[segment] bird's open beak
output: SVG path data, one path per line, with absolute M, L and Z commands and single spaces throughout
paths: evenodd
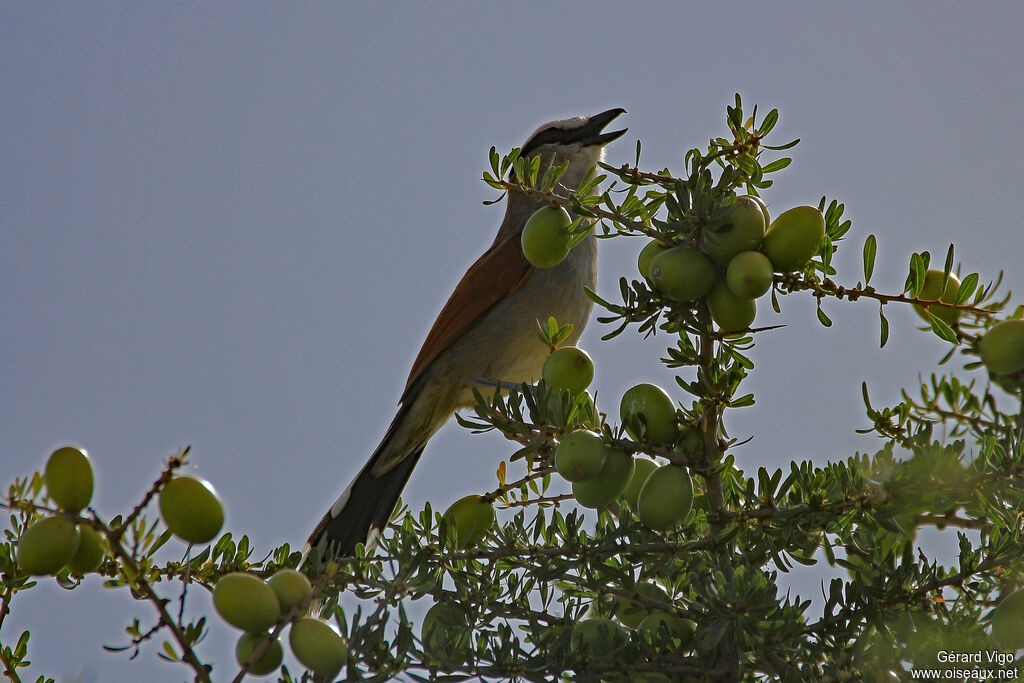
M 604 146 L 625 134 L 628 129 L 602 133 L 602 131 L 609 123 L 622 114 L 627 112 L 622 108 L 614 108 L 590 117 L 586 124 L 575 130 L 577 134 L 576 142 L 582 146 Z

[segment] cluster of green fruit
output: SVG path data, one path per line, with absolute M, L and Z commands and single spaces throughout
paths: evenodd
M 18 562 L 22 569 L 33 575 L 54 575 L 67 567 L 73 576 L 80 577 L 97 569 L 107 554 L 101 534 L 89 524 L 78 524 L 69 516 L 58 514 L 39 520 L 26 529 L 18 545 Z M 161 488 L 159 502 L 162 515 L 167 526 L 175 535 L 189 543 L 206 543 L 214 539 L 223 525 L 224 513 L 219 497 L 208 482 L 192 476 L 179 476 L 171 479 Z M 75 446 L 64 446 L 54 451 L 47 460 L 44 473 L 47 495 L 65 514 L 76 515 L 90 503 L 94 487 L 94 476 L 90 460 L 85 450 Z
M 692 481 L 686 469 L 675 465 L 659 466 L 648 458 L 635 458 L 621 449 L 606 445 L 596 432 L 585 429 L 576 429 L 563 435 L 555 449 L 554 464 L 560 475 L 572 484 L 573 495 L 581 506 L 596 509 L 607 506 L 622 494 L 648 528 L 663 530 L 671 528 L 688 514 L 693 500 Z M 623 395 L 620 405 L 620 415 L 627 432 L 632 438 L 659 446 L 674 444 L 681 435 L 677 423 L 675 407 L 667 393 L 655 385 L 641 384 L 631 388 Z M 542 378 L 549 389 L 568 392 L 575 396 L 585 391 L 594 378 L 594 366 L 589 354 L 575 347 L 562 347 L 552 353 L 543 365 Z M 696 430 L 688 428 L 681 433 L 689 447 L 698 447 L 703 436 Z
M 786 273 L 802 269 L 818 250 L 825 233 L 825 220 L 820 210 L 810 206 L 799 206 L 782 213 L 772 222 L 766 205 L 758 196 L 740 196 L 722 215 L 704 227 L 697 244 L 669 247 L 656 240 L 645 246 L 638 258 L 638 269 L 657 291 L 674 302 L 691 303 L 705 297 L 711 317 L 723 333 L 735 333 L 751 327 L 756 313 L 755 299 L 770 291 L 774 272 Z
M 36 521 L 25 530 L 18 544 L 17 560 L 20 567 L 30 575 L 55 575 L 67 567 L 72 575 L 80 577 L 98 568 L 107 554 L 101 534 L 87 524 L 79 524 L 69 516 L 58 514 Z M 54 451 L 47 460 L 44 476 L 48 497 L 65 513 L 76 515 L 91 502 L 94 486 L 92 466 L 85 450 L 74 446 L 64 446 Z
M 289 616 L 293 610 L 305 608 L 312 596 L 312 587 L 306 575 L 291 569 L 281 569 L 265 582 L 255 575 L 242 572 L 226 574 L 219 579 L 213 590 L 214 607 L 220 616 L 228 623 L 244 632 L 236 646 L 236 659 L 240 665 L 248 663 L 256 647 L 268 638 L 268 631 L 284 616 Z M 332 679 L 347 662 L 348 650 L 346 642 L 334 626 L 328 622 L 310 617 L 301 617 L 290 626 L 289 642 L 292 652 L 298 661 L 319 676 Z M 267 675 L 277 670 L 283 659 L 283 648 L 278 640 L 274 639 L 268 645 L 261 656 L 249 664 L 249 671 L 255 675 Z
M 686 468 L 670 464 L 662 466 L 647 458 L 634 458 L 622 449 L 607 445 L 598 433 L 580 429 L 563 434 L 556 447 L 554 457 L 555 468 L 562 477 L 572 483 L 573 494 L 579 504 L 585 507 L 596 509 L 606 506 L 622 495 L 646 526 L 656 530 L 665 530 L 673 527 L 689 513 L 693 499 L 693 483 Z M 675 443 L 679 435 L 674 405 L 668 395 L 656 385 L 640 384 L 629 389 L 622 397 L 620 415 L 628 433 L 635 439 L 660 446 Z
M 580 505 L 594 509 L 605 507 L 621 496 L 647 527 L 656 530 L 669 530 L 688 515 L 693 503 L 694 493 L 692 480 L 686 467 L 669 464 L 661 466 L 649 458 L 635 458 L 624 450 L 607 445 L 598 433 L 587 429 L 572 429 L 560 438 L 554 453 L 554 464 L 557 472 L 572 485 L 573 494 Z M 633 439 L 656 446 L 678 446 L 691 456 L 703 452 L 703 433 L 692 427 L 679 428 L 675 408 L 670 397 L 663 389 L 651 384 L 641 384 L 631 388 L 623 395 L 620 406 L 620 416 L 627 432 Z M 443 514 L 450 542 L 457 548 L 467 548 L 478 544 L 495 524 L 495 513 L 492 501 L 478 495 L 469 495 L 453 503 Z M 549 389 L 576 397 L 584 393 L 594 378 L 594 363 L 586 352 L 576 347 L 561 347 L 551 353 L 543 366 L 542 379 Z

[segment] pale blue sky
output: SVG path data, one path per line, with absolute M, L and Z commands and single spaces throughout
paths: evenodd
M 479 179 L 490 145 L 507 151 L 543 121 L 624 106 L 629 133 L 608 151 L 611 162 L 628 161 L 639 136 L 649 168 L 680 167 L 683 152 L 723 132 L 724 108 L 739 90 L 747 103 L 782 110 L 776 143 L 801 136 L 794 163 L 765 195 L 774 212 L 827 195 L 844 201 L 855 226 L 837 259 L 851 285 L 860 277 L 860 248 L 869 232 L 879 237 L 875 285 L 898 291 L 912 250 L 943 254 L 953 240 L 960 260 L 987 280 L 1006 267 L 1009 288 L 1024 291 L 1024 238 L 1016 196 L 1024 165 L 1017 145 L 1024 122 L 1020 3 L 395 3 L 358 7 L 351 3 L 0 3 L 0 430 L 4 481 L 39 468 L 52 447 L 70 441 L 88 447 L 98 472 L 97 509 L 107 517 L 129 509 L 172 451 L 192 443 L 196 472 L 212 480 L 227 502 L 229 530 L 248 533 L 259 553 L 286 541 L 298 545 L 384 433 L 421 340 L 456 281 L 492 238 L 502 211 L 480 203 L 495 196 Z M 910 311 L 891 310 L 891 344 L 879 352 L 877 310 L 871 303 L 827 304 L 834 328 L 817 326 L 810 301 L 784 300 L 782 317 L 763 307 L 757 322 L 789 324 L 759 340 L 751 386 L 759 402 L 728 422 L 736 436 L 756 435 L 736 456 L 741 467 L 781 466 L 794 456 L 825 463 L 877 445 L 853 432 L 865 425 L 858 387 L 866 379 L 880 404 L 934 369 L 945 345 L 917 330 Z M 33 628 L 31 673 L 96 680 L 181 681 L 187 670 L 159 662 L 152 647 L 134 662 L 99 647 L 119 643 L 132 614 L 149 623 L 152 610 L 91 582 L 70 594 L 47 584 L 16 601 L 2 635 L 10 643 L 22 627 Z M 412 504 L 444 507 L 460 495 L 493 488 L 495 467 L 513 449 L 498 436 L 473 436 L 451 424 L 432 441 L 406 493 Z M 620 393 L 639 380 L 675 385 L 658 364 L 665 338 L 641 344 L 632 333 L 604 345 L 595 320 L 582 340 L 597 362 L 598 407 L 614 414 Z M 640 242 L 619 239 L 602 245 L 599 292 L 614 296 L 619 275 L 631 275 Z M 218 625 L 199 651 L 217 663 L 216 680 L 230 679 L 234 633 Z M 784 585 L 815 598 L 822 573 L 805 570 Z

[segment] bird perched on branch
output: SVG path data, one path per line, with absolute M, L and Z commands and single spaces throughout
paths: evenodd
M 536 340 L 537 321 L 553 317 L 561 324 L 575 325 L 567 344 L 574 343 L 585 328 L 592 306 L 583 289 L 596 286 L 597 241 L 592 233 L 572 249 L 562 262 L 551 268 L 533 268 L 523 255 L 520 236 L 527 220 L 544 202 L 514 189 L 506 197 L 506 212 L 493 243 L 466 272 L 435 321 L 414 363 L 395 416 L 378 447 L 353 480 L 319 522 L 309 538 L 307 551 L 314 547 L 321 556 L 350 556 L 359 543 L 371 544 L 387 524 L 400 495 L 428 440 L 458 409 L 474 405 L 473 387 L 530 382 L 538 379 L 549 350 Z M 559 183 L 571 193 L 603 156 L 603 147 L 627 131 L 602 132 L 607 125 L 626 110 L 615 108 L 590 117 L 578 117 L 542 124 L 521 147 L 521 157 L 528 160 L 539 155 L 542 172 L 549 165 L 569 163 Z

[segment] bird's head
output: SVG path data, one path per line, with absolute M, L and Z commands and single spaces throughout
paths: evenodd
M 627 110 L 620 108 L 614 108 L 590 117 L 583 116 L 553 121 L 542 125 L 528 137 L 521 149 L 521 156 L 525 158 L 540 156 L 541 175 L 550 164 L 557 166 L 568 161 L 569 166 L 559 182 L 567 188 L 575 189 L 590 169 L 602 159 L 604 146 L 626 133 L 626 129 L 604 133 L 604 127 Z

